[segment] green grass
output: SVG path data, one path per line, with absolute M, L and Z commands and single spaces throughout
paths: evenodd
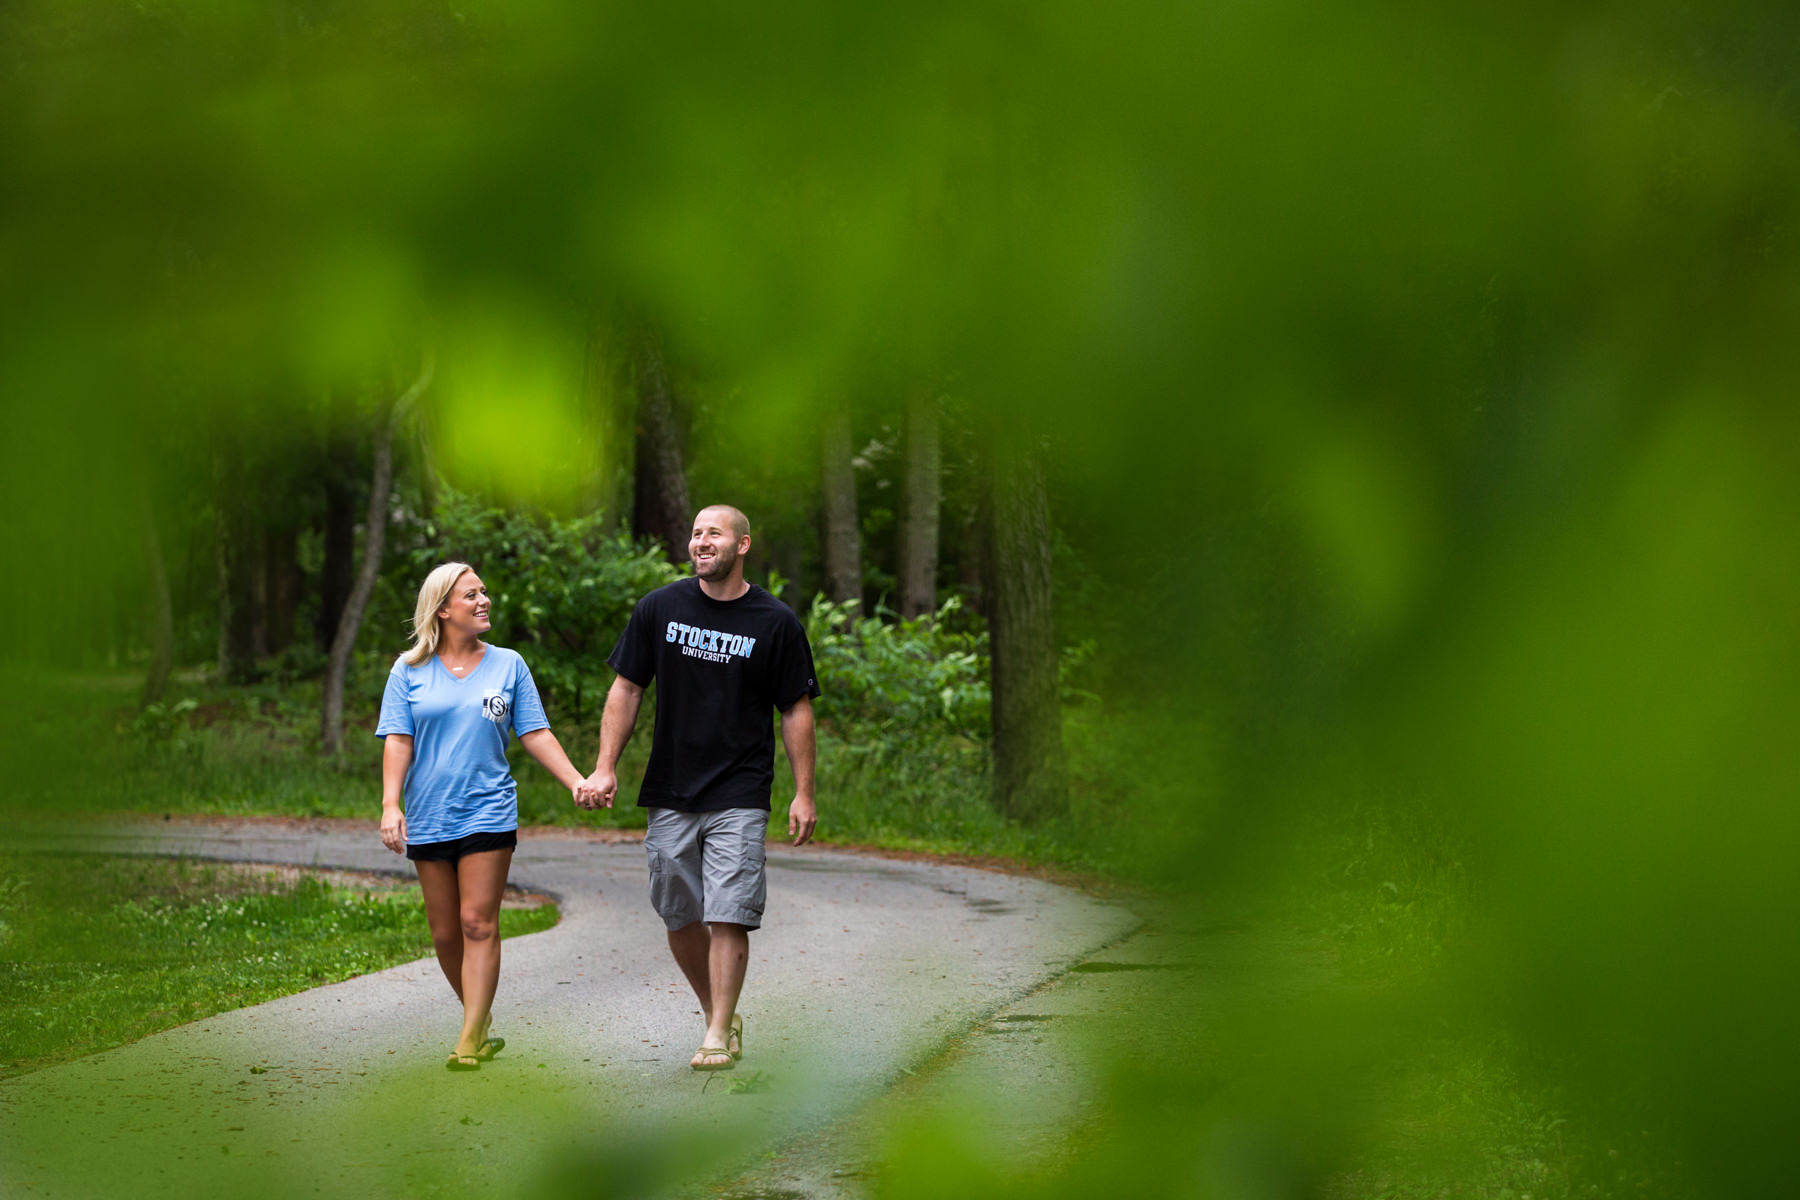
M 359 889 L 332 886 L 307 876 L 292 879 L 225 866 L 166 859 L 0 853 L 0 993 L 6 997 L 7 1020 L 0 1024 L 0 1077 L 21 1073 L 117 1046 L 177 1025 L 423 957 L 432 951 L 417 885 Z M 502 910 L 502 937 L 550 928 L 558 918 L 554 906 Z
M 1436 811 L 1422 804 L 1349 798 L 1339 805 L 1321 805 L 1293 820 L 1285 850 L 1290 872 L 1276 891 L 1277 907 L 1298 927 L 1318 934 L 1331 945 L 1348 981 L 1373 983 L 1411 981 L 1426 977 L 1443 964 L 1447 950 L 1465 941 L 1469 914 L 1478 907 L 1465 844 Z
M 1422 1031 L 1414 1043 L 1394 1060 L 1371 1091 L 1370 1120 L 1357 1155 L 1328 1192 L 1336 1200 L 1423 1200 L 1460 1195 L 1512 1200 L 1623 1200 L 1629 1198 L 1691 1196 L 1672 1139 L 1643 1128 L 1643 1121 L 1621 1119 L 1617 1102 L 1602 1106 L 1612 1116 L 1600 1117 L 1572 1100 L 1556 1081 L 1556 1065 L 1538 1061 L 1518 1039 L 1502 1032 L 1440 1027 Z
M 1483 999 L 1479 872 L 1471 846 L 1438 807 L 1421 801 L 1346 795 L 1292 814 L 1272 840 L 1285 871 L 1264 894 L 1264 919 L 1328 966 L 1331 1019 L 1368 1047 L 1356 1068 L 1359 1121 L 1352 1127 L 1346 1164 L 1321 1190 L 1332 1200 L 1426 1200 L 1454 1196 L 1542 1200 L 1684 1195 L 1671 1146 L 1617 1115 L 1630 1107 L 1626 1080 L 1599 1089 L 1609 1095 L 1570 1097 L 1560 1082 L 1568 1065 L 1546 1061 Z M 1271 956 L 1290 952 L 1272 943 Z

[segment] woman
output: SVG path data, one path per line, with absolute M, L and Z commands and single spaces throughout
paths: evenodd
M 586 785 L 550 729 L 530 672 L 518 653 L 479 640 L 490 627 L 490 600 L 480 577 L 465 563 L 445 563 L 431 570 L 420 589 L 413 620 L 414 646 L 396 661 L 388 678 L 376 734 L 384 738 L 381 836 L 385 846 L 415 862 L 439 965 L 464 1007 L 462 1030 L 445 1066 L 453 1070 L 475 1070 L 505 1045 L 488 1034 L 500 967 L 498 912 L 517 838 L 516 786 L 505 758 L 509 726 L 526 750 L 582 801 Z

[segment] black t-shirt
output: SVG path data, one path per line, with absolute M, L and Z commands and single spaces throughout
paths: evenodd
M 809 642 L 795 613 L 765 590 L 752 584 L 746 594 L 732 601 L 713 600 L 692 576 L 653 591 L 638 603 L 608 662 L 621 676 L 642 687 L 657 682 L 652 750 L 638 800 L 640 806 L 702 812 L 733 808 L 770 809 L 774 746 L 772 710 L 786 711 L 802 697 L 819 695 Z

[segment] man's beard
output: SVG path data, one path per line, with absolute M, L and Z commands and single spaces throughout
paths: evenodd
M 738 560 L 738 556 L 735 550 L 717 552 L 709 566 L 704 567 L 696 560 L 694 566 L 696 576 L 704 580 L 712 581 L 729 576 Z

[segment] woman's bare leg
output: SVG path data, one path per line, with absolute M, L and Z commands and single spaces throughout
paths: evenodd
M 460 898 L 459 916 L 462 948 L 461 965 L 461 987 L 457 990 L 464 1003 L 464 1025 L 455 1050 L 459 1054 L 473 1055 L 484 1042 L 491 1020 L 491 1007 L 497 988 L 501 958 L 498 915 L 513 852 L 508 849 L 466 855 L 455 864 Z
M 428 923 L 438 964 L 460 1001 L 463 995 L 464 942 L 461 919 L 461 901 L 456 863 L 441 861 L 414 861 L 421 884 Z

